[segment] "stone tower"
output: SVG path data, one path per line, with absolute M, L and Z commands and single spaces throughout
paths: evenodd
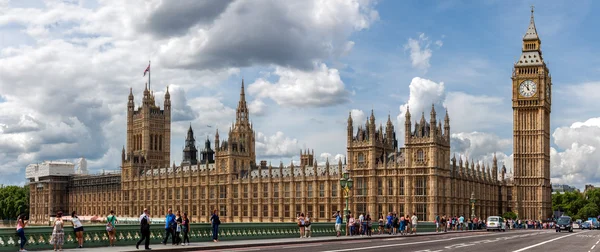
M 523 38 L 522 52 L 514 67 L 512 75 L 512 102 L 514 123 L 513 127 L 514 139 L 514 180 L 512 208 L 518 215 L 520 219 L 544 219 L 551 216 L 550 152 L 550 128 L 551 94 L 552 83 L 550 74 L 542 55 L 541 42 L 536 29 L 532 7 L 529 26 Z
M 240 98 L 236 113 L 236 121 L 229 130 L 228 139 L 218 144 L 219 139 L 218 132 L 215 136 L 215 144 L 216 164 L 221 173 L 221 171 L 234 176 L 234 178 L 246 176 L 252 168 L 256 168 L 255 137 L 255 133 L 249 119 L 249 112 L 245 98 L 244 83 L 242 79 Z
M 406 167 L 410 167 L 411 171 L 410 173 L 415 175 L 413 187 L 408 189 L 407 194 L 415 202 L 406 202 L 406 209 L 410 212 L 424 213 L 429 219 L 433 219 L 436 213 L 451 212 L 450 205 L 445 194 L 451 187 L 449 178 L 451 170 L 450 163 L 450 132 L 449 117 L 446 110 L 443 129 L 441 124 L 436 124 L 437 120 L 437 116 L 433 103 L 430 113 L 430 122 L 426 121 L 425 116 L 423 112 L 419 122 L 415 122 L 414 129 L 411 130 L 411 123 L 410 113 L 407 108 L 405 128 L 406 132 L 405 137 L 405 147 Z
M 389 116 L 385 132 L 381 125 L 377 129 L 373 110 L 370 116 L 364 126 L 358 126 L 355 136 L 353 132 L 354 127 L 352 118 L 350 113 L 348 120 L 347 131 L 347 143 L 348 169 L 350 175 L 354 180 L 354 188 L 351 194 L 352 200 L 350 209 L 363 213 L 374 213 L 378 211 L 376 203 L 377 191 L 377 169 L 385 166 L 389 155 L 395 153 L 397 149 L 397 143 L 392 123 Z
M 182 166 L 183 165 L 196 165 L 198 162 L 197 155 L 198 151 L 195 145 L 195 141 L 193 129 L 192 128 L 190 124 L 185 142 L 185 146 L 183 152 Z
M 156 105 L 154 93 L 148 89 L 147 84 L 143 93 L 142 104 L 136 110 L 132 90 L 131 88 L 130 91 L 127 108 L 127 139 L 126 150 L 123 151 L 122 165 L 124 181 L 128 181 L 134 174 L 138 174 L 141 170 L 153 167 L 165 167 L 169 166 L 170 160 L 170 137 L 171 115 L 171 102 L 168 87 L 164 97 L 164 110 Z

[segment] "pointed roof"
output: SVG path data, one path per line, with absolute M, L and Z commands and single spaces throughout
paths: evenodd
M 531 14 L 530 23 L 527 30 L 525 36 L 524 34 L 523 40 L 537 40 L 539 39 L 535 25 L 534 18 L 534 8 L 532 5 L 531 10 Z

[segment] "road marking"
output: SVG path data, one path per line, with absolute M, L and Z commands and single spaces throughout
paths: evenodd
M 600 240 L 596 242 L 596 246 L 600 241 Z
M 515 252 L 519 252 L 527 250 L 550 242 L 568 237 L 577 234 L 575 233 L 572 234 L 559 237 L 549 240 L 536 244 L 529 246 L 518 250 L 512 251 Z
M 315 244 L 304 244 L 294 245 L 284 246 L 281 248 L 292 248 L 307 247 L 311 247 L 320 246 L 323 244 L 321 243 L 317 243 Z
M 338 252 L 351 251 L 364 250 L 368 250 L 380 248 L 393 247 L 408 245 L 431 243 L 443 241 L 446 242 L 450 240 L 456 240 L 463 239 L 472 238 L 475 236 L 463 236 L 459 237 L 454 237 L 450 238 L 433 240 L 416 242 L 402 243 L 396 244 L 378 245 L 380 246 L 362 247 L 358 248 L 342 249 L 336 250 L 322 251 L 325 252 Z M 477 235 L 480 236 L 495 236 L 504 234 L 506 233 L 497 233 L 499 234 L 495 234 Z
M 593 245 L 591 249 L 592 251 L 594 249 L 596 245 Z

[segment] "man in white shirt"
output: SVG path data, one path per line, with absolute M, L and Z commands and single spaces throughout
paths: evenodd
M 411 217 L 412 231 L 413 234 L 416 234 L 417 230 L 418 218 L 416 215 L 416 213 L 413 213 L 413 216 Z
M 139 245 L 145 240 L 145 250 L 152 250 L 149 246 L 150 240 L 150 220 L 148 211 L 145 207 L 143 214 L 139 217 L 141 233 L 141 238 L 136 244 L 136 249 L 139 249 Z
M 363 234 L 364 234 L 366 230 L 364 228 L 364 224 L 363 226 L 364 220 L 364 215 L 362 214 L 360 214 L 359 219 L 359 224 L 361 228 L 361 236 L 363 236 Z

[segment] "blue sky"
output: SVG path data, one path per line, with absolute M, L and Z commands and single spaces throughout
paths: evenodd
M 600 96 L 600 59 L 597 46 L 598 3 L 590 1 L 480 1 L 288 1 L 181 1 L 176 4 L 159 1 L 74 1 L 0 1 L 0 108 L 5 112 L 0 117 L 0 184 L 23 184 L 25 165 L 45 160 L 71 160 L 83 156 L 87 158 L 92 172 L 117 169 L 125 139 L 125 105 L 129 88 L 133 88 L 138 104 L 146 80 L 140 75 L 152 59 L 152 86 L 161 104 L 166 86 L 170 86 L 175 114 L 172 129 L 172 160 L 180 163 L 186 128 L 192 123 L 199 139 L 213 138 L 215 127 L 225 132 L 232 121 L 239 96 L 240 81 L 244 78 L 253 122 L 258 133 L 257 148 L 259 159 L 287 163 L 297 159 L 300 148 L 314 148 L 320 162 L 345 156 L 345 130 L 348 111 L 361 125 L 372 108 L 379 122 L 384 123 L 390 113 L 399 136 L 406 106 L 410 105 L 414 122 L 424 109 L 429 121 L 429 108 L 434 102 L 439 118 L 448 107 L 451 120 L 453 150 L 457 155 L 489 163 L 494 153 L 511 169 L 512 140 L 511 75 L 513 63 L 519 57 L 522 40 L 530 19 L 530 6 L 535 4 L 535 21 L 542 44 L 542 51 L 553 77 L 552 138 L 552 182 L 578 185 L 600 182 L 600 140 L 595 137 L 600 131 L 596 102 Z

